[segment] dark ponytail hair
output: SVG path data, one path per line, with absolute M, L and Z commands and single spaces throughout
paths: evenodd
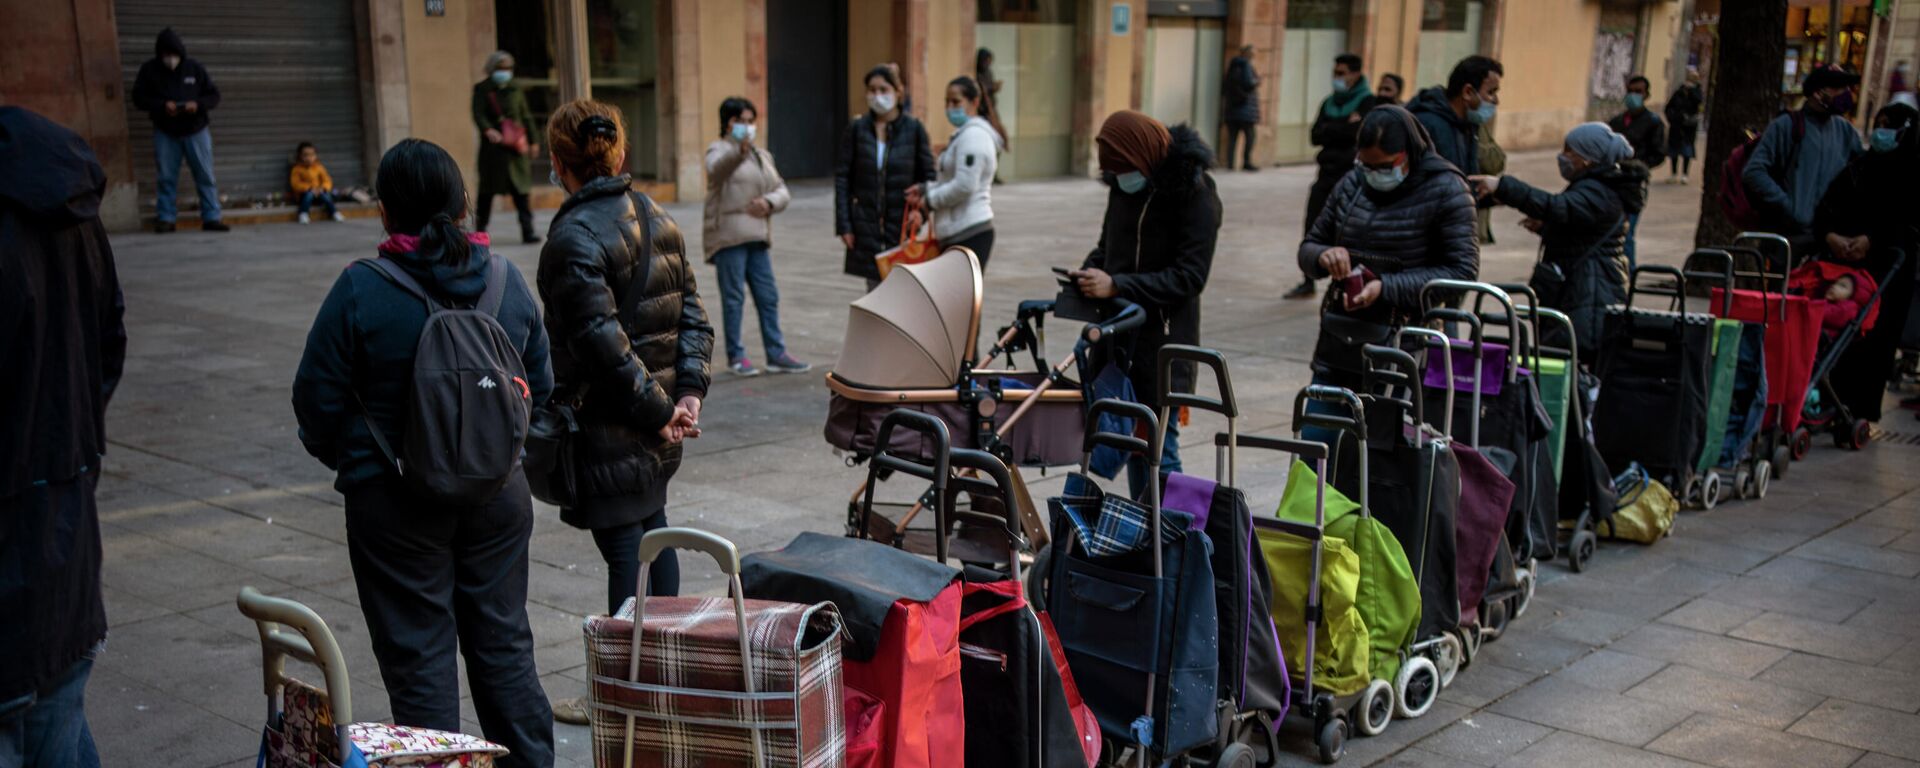
M 468 209 L 465 183 L 457 164 L 445 150 L 431 142 L 409 137 L 401 141 L 385 153 L 379 165 L 375 183 L 389 234 L 415 234 L 420 238 L 417 253 L 444 266 L 461 266 L 469 260 L 471 250 L 466 232 L 459 226 Z
M 950 81 L 949 87 L 958 87 L 965 98 L 977 102 L 979 115 L 987 120 L 994 130 L 999 133 L 1003 145 L 1011 140 L 999 119 L 991 98 L 973 77 L 961 76 Z

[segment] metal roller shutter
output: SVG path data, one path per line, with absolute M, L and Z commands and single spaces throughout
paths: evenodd
M 362 161 L 363 130 L 352 0 L 306 0 L 296 3 L 252 3 L 221 0 L 115 0 L 124 86 L 129 96 L 139 67 L 154 56 L 154 42 L 161 29 L 171 26 L 183 37 L 189 56 L 201 62 L 222 94 L 221 104 L 209 114 L 214 143 L 215 177 L 228 209 L 239 209 L 258 203 L 286 202 L 288 171 L 294 146 L 302 140 L 315 142 L 337 188 L 367 184 Z M 147 115 L 133 107 L 130 96 L 127 102 L 133 160 L 143 212 L 152 210 L 155 195 L 152 126 Z M 180 172 L 179 204 L 184 213 L 196 206 L 191 177 L 183 165 Z

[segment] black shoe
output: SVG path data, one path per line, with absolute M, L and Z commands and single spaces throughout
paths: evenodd
M 534 234 L 523 234 L 522 243 L 525 244 L 537 244 L 542 242 L 542 238 L 538 235 Z
M 1294 300 L 1310 299 L 1317 295 L 1317 288 L 1315 282 L 1309 279 L 1297 285 L 1283 294 L 1283 299 Z
M 154 225 L 154 232 L 162 234 L 176 232 L 176 224 L 171 221 L 156 221 Z
M 1241 169 L 1244 172 L 1257 172 L 1261 169 L 1256 165 L 1244 164 Z
M 228 232 L 231 228 L 220 220 L 202 222 L 201 227 L 202 231 L 219 232 Z

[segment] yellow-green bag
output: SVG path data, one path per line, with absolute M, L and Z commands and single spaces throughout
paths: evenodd
M 1326 537 L 1321 566 L 1321 603 L 1324 616 L 1316 628 L 1314 668 L 1315 687 L 1341 697 L 1362 691 L 1372 679 L 1369 668 L 1370 652 L 1367 629 L 1353 600 L 1359 581 L 1359 558 L 1342 539 Z M 1254 529 L 1273 584 L 1270 609 L 1288 670 L 1304 670 L 1306 639 L 1304 619 L 1312 555 L 1310 542 L 1276 531 L 1259 528 Z
M 1679 508 L 1679 503 L 1662 483 L 1650 477 L 1644 468 L 1635 462 L 1614 481 L 1618 502 L 1610 519 L 1600 522 L 1597 526 L 1598 532 L 1608 537 L 1649 545 L 1670 534 Z

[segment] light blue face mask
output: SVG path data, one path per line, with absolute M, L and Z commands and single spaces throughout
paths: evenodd
M 745 142 L 754 138 L 755 132 L 755 126 L 751 124 L 737 122 L 732 124 L 730 131 L 731 138 L 737 142 Z
M 1143 173 L 1135 171 L 1120 174 L 1115 177 L 1115 184 L 1124 194 L 1136 194 L 1145 188 L 1147 180 Z
M 962 108 L 947 108 L 946 115 L 951 125 L 958 127 L 966 123 L 970 117 Z
M 1375 169 L 1362 166 L 1363 179 L 1374 191 L 1389 192 L 1395 189 L 1403 183 L 1408 175 L 1406 169 L 1399 164 L 1387 169 Z
M 549 180 L 552 185 L 558 188 L 565 190 L 565 187 L 562 180 L 558 175 L 556 170 L 550 169 L 549 176 Z
M 503 69 L 491 72 L 489 76 L 492 81 L 497 85 L 503 86 L 510 82 L 513 76 L 512 71 Z
M 1337 76 L 1332 79 L 1332 88 L 1334 92 L 1338 93 L 1347 91 L 1350 87 L 1346 79 L 1342 77 Z
M 1467 116 L 1470 122 L 1476 125 L 1483 125 L 1493 120 L 1496 113 L 1497 105 L 1492 102 L 1483 100 L 1480 106 L 1468 112 Z
M 1637 93 L 1629 93 L 1624 98 L 1625 107 L 1630 111 L 1639 111 L 1645 106 L 1645 96 Z
M 1870 146 L 1872 151 L 1878 153 L 1892 152 L 1898 145 L 1899 130 L 1889 128 L 1874 128 L 1870 135 Z

